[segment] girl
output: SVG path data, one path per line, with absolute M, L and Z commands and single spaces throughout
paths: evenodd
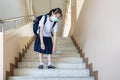
M 60 21 L 59 20 L 62 16 L 62 10 L 59 8 L 54 8 L 56 9 L 52 9 L 47 15 L 47 18 L 45 23 L 44 25 L 45 16 L 43 16 L 39 22 L 40 31 L 40 35 L 36 36 L 36 38 L 34 46 L 34 51 L 38 52 L 39 54 L 39 59 L 40 63 L 38 67 L 40 69 L 42 69 L 44 67 L 43 60 L 43 54 L 47 54 L 48 56 L 48 69 L 54 69 L 55 67 L 52 63 L 52 53 L 55 53 L 56 49 L 57 32 L 57 22 L 55 25 L 53 24 L 56 22 Z M 52 26 L 53 28 L 54 30 L 53 44 L 52 41 L 51 36 Z M 53 26 L 53 25 L 55 26 L 53 27 Z

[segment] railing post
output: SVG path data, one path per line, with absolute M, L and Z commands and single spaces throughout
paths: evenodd
M 24 20 L 26 19 L 23 19 L 22 22 L 23 26 L 24 24 Z
M 4 32 L 4 29 L 2 25 L 2 32 Z
M 4 21 L 0 19 L 0 24 L 2 25 L 1 28 L 2 26 L 1 30 L 3 33 L 4 29 L 4 26 L 3 28 Z
M 17 27 L 17 20 L 15 20 L 15 27 Z

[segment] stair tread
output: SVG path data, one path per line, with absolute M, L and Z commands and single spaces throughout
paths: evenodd
M 35 68 L 34 70 L 34 68 L 30 69 L 29 68 L 25 69 L 26 68 L 22 69 L 24 68 L 20 68 L 18 69 L 14 69 L 14 71 L 15 75 L 22 76 L 32 76 L 30 75 L 35 76 L 39 76 L 44 77 L 42 76 L 47 77 L 65 77 L 72 76 L 76 77 L 85 76 L 89 76 L 89 69 L 78 69 L 80 70 L 76 69 L 71 69 L 73 70 L 69 69 L 56 69 L 58 68 L 54 69 L 49 69 L 43 68 L 45 69 L 39 69 Z
M 18 76 L 14 77 L 13 76 L 9 77 L 10 80 L 14 80 L 12 79 L 17 80 L 29 80 L 27 79 L 32 80 L 94 80 L 94 77 L 71 77 L 67 78 L 66 76 L 66 78 L 62 77 L 50 77 L 46 78 L 40 77 L 36 77 L 30 76 L 32 77 L 27 76 L 21 77 L 22 76 Z
M 56 67 L 57 68 L 72 69 L 85 69 L 86 67 L 85 63 L 80 63 L 82 64 L 76 63 L 78 64 L 72 63 L 54 63 L 54 64 Z M 19 68 L 37 68 L 39 64 L 39 62 L 19 62 L 18 65 Z M 46 62 L 45 67 L 47 67 L 46 63 L 47 64 Z
M 59 57 L 80 57 L 80 55 L 73 55 L 75 54 L 71 55 L 64 54 L 60 54 L 56 55 L 58 54 L 54 54 L 53 53 L 52 58 Z M 26 55 L 25 53 L 25 57 L 38 57 L 40 55 L 36 54 L 31 54 L 27 53 Z M 47 58 L 47 55 L 43 55 L 43 58 Z
M 58 53 L 66 54 L 70 53 L 68 54 L 75 54 L 79 52 L 75 50 L 73 51 L 69 51 L 65 50 L 61 51 L 63 50 L 57 50 L 55 54 L 60 54 Z M 28 50 L 27 53 L 31 54 L 38 53 L 32 50 Z
M 69 63 L 74 62 L 78 62 L 82 63 L 83 61 L 83 59 L 81 58 L 69 58 L 71 57 L 66 58 L 62 58 L 58 57 L 60 58 L 53 58 L 53 62 L 71 62 Z M 22 61 L 25 62 L 39 62 L 39 58 L 22 58 Z M 46 61 L 48 60 L 44 58 L 43 57 L 43 61 L 47 62 Z

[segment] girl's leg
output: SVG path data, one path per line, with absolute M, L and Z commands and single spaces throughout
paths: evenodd
M 43 63 L 43 54 L 41 53 L 39 53 L 39 59 L 40 63 Z
M 48 68 L 51 69 L 55 69 L 55 67 L 52 63 L 52 54 L 48 54 Z
M 48 64 L 49 66 L 52 62 L 52 54 L 48 54 Z
M 41 69 L 44 67 L 43 60 L 43 54 L 41 53 L 39 53 L 39 57 L 40 65 L 39 64 L 38 68 Z

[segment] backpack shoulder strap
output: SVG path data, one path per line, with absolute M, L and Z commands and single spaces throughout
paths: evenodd
M 44 26 L 47 20 L 47 15 L 44 15 L 45 19 L 44 22 Z
M 54 22 L 53 26 L 51 27 L 54 28 L 54 26 L 55 26 L 57 22 Z
M 54 26 L 55 26 L 57 22 L 54 22 L 53 26 L 51 27 L 54 28 Z M 53 37 L 54 36 L 51 30 L 51 36 Z

